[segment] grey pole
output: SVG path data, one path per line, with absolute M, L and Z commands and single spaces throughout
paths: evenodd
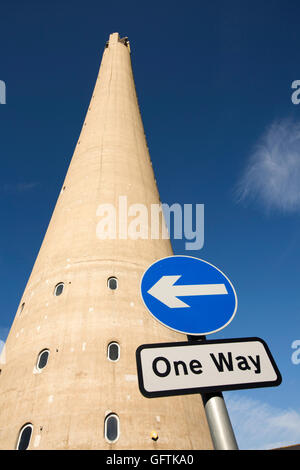
M 205 410 L 207 420 L 215 450 L 238 450 L 238 447 L 227 409 L 222 393 L 215 393 L 211 394 L 202 394 L 202 398 Z
M 238 447 L 227 409 L 222 392 L 206 393 L 201 394 L 208 424 L 213 444 L 215 450 L 238 450 Z M 192 342 L 205 341 L 205 336 L 196 336 L 188 335 L 188 340 Z

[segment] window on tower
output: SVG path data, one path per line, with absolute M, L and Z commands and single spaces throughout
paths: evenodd
M 111 361 L 115 362 L 119 360 L 120 354 L 120 347 L 118 343 L 116 342 L 112 342 L 108 345 L 107 356 L 110 361 Z
M 37 363 L 36 366 L 39 371 L 40 371 L 45 368 L 48 362 L 49 357 L 50 353 L 50 351 L 46 349 L 45 349 L 41 351 L 38 357 Z
M 23 426 L 20 431 L 17 443 L 17 445 L 16 449 L 19 450 L 26 450 L 28 447 L 29 446 L 32 433 L 33 429 L 33 425 L 30 423 L 28 423 Z
M 19 314 L 21 314 L 25 306 L 25 302 L 24 301 L 21 305 L 19 312 Z
M 115 414 L 113 413 L 108 415 L 105 419 L 104 431 L 105 437 L 108 442 L 113 443 L 117 441 L 119 437 L 119 417 Z
M 60 282 L 62 283 L 57 284 L 55 287 L 54 294 L 55 296 L 59 296 L 63 293 L 64 287 L 64 283 Z
M 116 277 L 110 277 L 107 282 L 108 287 L 112 290 L 114 290 L 118 288 L 118 281 Z

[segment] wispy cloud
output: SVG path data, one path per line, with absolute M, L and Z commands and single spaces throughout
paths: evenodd
M 7 193 L 23 193 L 31 190 L 36 188 L 40 184 L 36 182 L 23 182 L 21 183 L 6 183 L 2 185 L 2 190 Z
M 286 118 L 286 120 L 277 121 L 268 127 L 255 147 L 249 159 L 248 164 L 238 184 L 237 191 L 237 196 L 240 201 L 253 200 L 257 200 L 265 209 L 270 210 L 274 209 L 284 212 L 294 212 L 300 210 L 300 122 L 295 122 Z
M 271 449 L 300 443 L 300 410 L 296 410 L 288 408 L 278 408 L 257 400 L 247 398 L 238 393 L 232 393 L 226 398 L 226 402 L 232 423 L 240 449 Z

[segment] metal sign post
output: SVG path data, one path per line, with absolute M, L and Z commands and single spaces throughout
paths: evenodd
M 202 398 L 209 428 L 213 444 L 215 450 L 238 450 L 238 446 L 231 423 L 223 396 L 222 392 L 216 393 L 209 394 L 202 394 Z
M 216 450 L 238 450 L 238 446 L 232 426 L 228 412 L 222 392 L 215 392 L 213 393 L 201 393 L 205 413 L 215 451 Z M 205 341 L 206 337 L 204 336 L 196 336 L 188 335 L 187 337 L 189 342 L 196 342 Z

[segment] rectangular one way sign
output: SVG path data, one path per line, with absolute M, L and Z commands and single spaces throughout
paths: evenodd
M 136 354 L 139 383 L 139 387 L 142 394 L 149 398 L 155 397 L 240 389 L 273 386 L 281 384 L 281 375 L 265 342 L 258 338 L 241 338 L 243 339 L 211 340 L 200 342 L 185 342 L 142 345 L 137 349 Z

